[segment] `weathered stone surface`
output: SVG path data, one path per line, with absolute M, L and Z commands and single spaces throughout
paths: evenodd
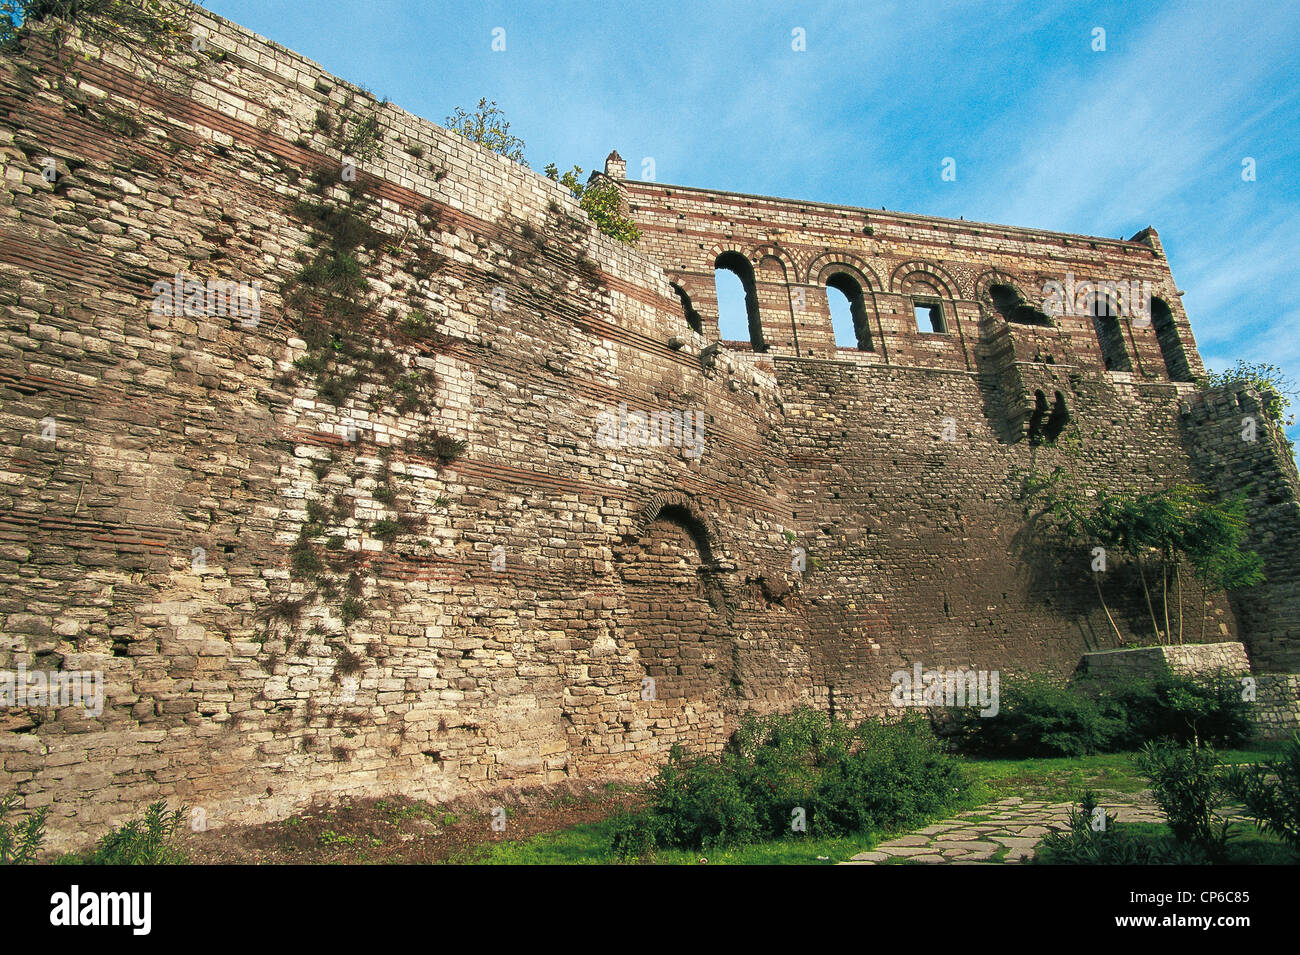
M 465 791 L 593 774 L 644 777 L 674 745 L 716 751 L 742 712 L 811 704 L 851 718 L 888 711 L 892 671 L 907 666 L 1069 670 L 1106 623 L 1077 553 L 1016 554 L 1026 534 L 1023 475 L 1069 463 L 1111 487 L 1142 487 L 1209 474 L 1226 491 L 1248 486 L 1267 523 L 1259 535 L 1270 589 L 1238 620 L 1224 595 L 1186 587 L 1189 604 L 1208 598 L 1215 641 L 1242 639 L 1258 671 L 1265 709 L 1295 712 L 1295 470 L 1265 421 L 1254 444 L 1236 440 L 1251 392 L 1194 392 L 1201 361 L 1155 231 L 1120 241 L 629 181 L 609 167 L 646 237 L 633 249 L 600 234 L 564 187 L 325 74 L 320 66 L 199 9 L 211 54 L 168 62 L 185 82 L 155 82 L 114 54 L 79 61 L 77 83 L 42 39 L 0 57 L 0 165 L 0 667 L 103 673 L 102 713 L 22 707 L 0 719 L 0 788 L 15 786 L 28 806 L 50 805 L 51 848 L 85 844 L 156 797 L 204 809 L 210 827 L 284 817 L 311 801 L 367 792 L 440 799 Z M 370 296 L 347 319 L 373 350 L 375 365 L 310 374 L 322 304 L 294 297 L 304 262 L 321 247 L 310 209 L 361 201 L 370 242 L 356 253 Z M 1006 284 L 1038 308 L 1045 278 L 1146 280 L 1171 310 L 1167 326 L 1125 325 L 1126 345 L 1098 335 L 1091 316 L 1061 315 L 1050 331 L 999 309 L 992 289 Z M 155 308 L 157 283 L 182 278 L 260 285 L 259 315 Z M 721 343 L 712 269 L 724 256 L 753 275 L 755 341 Z M 837 347 L 829 319 L 827 283 L 861 287 L 861 347 Z M 374 127 L 380 136 L 347 177 L 337 131 Z M 1083 449 L 1076 459 L 1047 433 L 1067 416 Z M 938 307 L 944 331 L 917 331 L 916 304 Z M 1128 604 L 1116 588 L 1113 610 L 1141 618 L 1137 589 Z M 1017 826 L 1026 807 L 1006 800 L 995 811 Z M 433 434 L 466 444 L 458 455 L 427 445 Z M 1036 414 L 1038 392 L 1062 409 L 1055 419 Z

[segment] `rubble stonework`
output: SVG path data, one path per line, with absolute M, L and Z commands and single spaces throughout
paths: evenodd
M 1266 739 L 1287 738 L 1300 727 L 1300 675 L 1292 673 L 1261 673 L 1252 667 L 1244 645 L 1237 642 L 1156 646 L 1110 650 L 1084 654 L 1078 669 L 1090 678 L 1103 682 L 1153 678 L 1168 673 L 1190 676 L 1216 677 L 1224 675 L 1243 679 L 1243 694 L 1249 688 L 1254 693 L 1250 714 L 1260 736 Z
M 740 711 L 785 709 L 803 701 L 847 716 L 882 712 L 898 667 L 1067 670 L 1083 652 L 1113 645 L 1080 553 L 1043 551 L 1028 528 L 1020 492 L 1025 474 L 1067 463 L 1092 480 L 1146 488 L 1197 474 L 1199 429 L 1186 414 L 1202 364 L 1154 230 L 1120 241 L 630 182 L 610 166 L 645 237 L 632 249 L 596 232 L 566 188 L 326 74 L 317 64 L 201 10 L 202 52 L 155 63 L 147 80 L 132 57 L 83 47 L 75 70 L 40 36 L 0 60 L 0 301 L 5 323 L 0 349 L 0 668 L 103 672 L 103 712 L 73 706 L 0 710 L 0 788 L 18 788 L 28 809 L 49 804 L 52 846 L 85 843 L 157 797 L 202 808 L 210 826 L 282 818 L 311 800 L 395 792 L 436 801 L 467 790 L 600 774 L 646 774 L 672 747 L 718 748 Z M 354 191 L 369 198 L 379 239 L 359 252 L 371 304 L 359 328 L 398 379 L 363 378 L 341 402 L 305 371 L 304 311 L 285 299 L 319 238 L 303 223 L 303 201 Z M 1107 369 L 1098 332 L 1078 315 L 1034 325 L 1043 285 L 1066 274 L 1149 282 L 1171 311 L 1166 325 L 1119 324 L 1131 370 Z M 1208 593 L 1211 640 L 1256 640 L 1281 660 L 1294 642 L 1295 589 L 1250 607 L 1246 629 L 1226 594 Z M 711 268 L 728 251 L 753 265 L 762 344 L 719 342 Z M 153 307 L 155 283 L 191 279 L 259 290 L 256 316 Z M 861 284 L 873 350 L 834 348 L 823 282 L 850 271 Z M 638 422 L 664 421 L 703 422 L 703 441 L 642 440 Z M 929 336 L 907 330 L 912 299 L 939 304 L 950 330 Z M 348 157 L 330 137 L 338 127 L 378 130 L 374 154 Z M 1015 287 L 1032 322 L 1009 322 L 990 296 L 993 284 Z M 395 382 L 430 382 L 427 407 L 398 400 Z M 1112 612 L 1141 622 L 1145 609 L 1116 595 Z M 1265 572 L 1295 573 L 1283 550 L 1272 549 Z M 464 451 L 427 451 L 435 433 Z

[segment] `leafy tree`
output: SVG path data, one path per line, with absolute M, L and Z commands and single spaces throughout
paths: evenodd
M 626 244 L 633 245 L 641 238 L 641 232 L 630 217 L 624 214 L 622 196 L 617 186 L 608 180 L 584 184 L 579 178 L 583 171 L 578 165 L 561 175 L 553 162 L 543 169 L 547 177 L 567 187 L 579 201 L 580 205 L 600 231 Z
M 1029 485 L 1031 493 L 1046 492 L 1048 518 L 1069 539 L 1104 549 L 1108 559 L 1118 554 L 1133 561 L 1139 570 L 1145 601 L 1158 641 L 1171 644 L 1175 621 L 1179 643 L 1183 642 L 1183 565 L 1208 589 L 1236 590 L 1262 582 L 1262 557 L 1243 548 L 1246 529 L 1244 493 L 1221 503 L 1207 489 L 1199 485 L 1179 485 L 1147 493 L 1095 491 L 1066 487 L 1059 471 L 1049 479 Z M 1101 591 L 1100 570 L 1094 569 L 1094 582 L 1105 613 L 1121 643 L 1125 641 Z M 1157 610 L 1152 586 L 1158 572 L 1160 614 Z M 1171 575 L 1176 595 L 1174 614 L 1171 619 L 1170 602 Z M 1202 607 L 1201 634 L 1204 638 L 1205 613 Z
M 1294 414 L 1284 421 L 1283 417 L 1291 406 L 1291 398 L 1300 396 L 1296 389 L 1296 383 L 1277 366 L 1261 362 L 1249 362 L 1239 359 L 1234 366 L 1222 373 L 1208 372 L 1204 384 L 1213 387 L 1244 381 L 1259 393 L 1264 412 L 1274 423 L 1288 427 L 1294 423 Z
M 472 115 L 459 106 L 445 121 L 446 128 L 527 168 L 529 164 L 524 157 L 525 142 L 509 133 L 510 123 L 504 120 L 504 115 L 495 102 L 482 97 Z

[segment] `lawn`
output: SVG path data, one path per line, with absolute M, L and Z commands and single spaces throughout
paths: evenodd
M 1296 865 L 1296 855 L 1284 842 L 1269 833 L 1261 833 L 1250 822 L 1234 821 L 1228 825 L 1227 857 L 1224 865 Z M 1173 837 L 1168 826 L 1162 823 L 1123 822 L 1113 824 L 1116 830 L 1132 836 L 1143 842 L 1154 843 L 1165 841 Z M 1053 860 L 1051 852 L 1044 850 L 1040 861 L 1052 865 Z
M 1138 774 L 1128 753 L 1110 753 L 1082 757 L 1017 759 L 967 758 L 963 760 L 977 780 L 985 786 L 990 800 L 1013 796 L 1058 802 L 1076 800 L 1087 789 L 1134 796 L 1148 788 L 1148 781 Z M 1218 752 L 1223 761 L 1230 764 L 1252 762 L 1280 753 L 1284 744 L 1280 741 L 1258 743 L 1254 748 L 1223 750 Z
M 607 820 L 540 836 L 520 842 L 505 841 L 481 846 L 450 862 L 496 865 L 616 864 L 622 861 L 609 850 L 613 824 Z M 654 864 L 675 865 L 717 864 L 724 865 L 825 865 L 843 861 L 878 840 L 858 838 L 808 839 L 793 836 L 788 839 L 735 848 L 695 852 L 676 850 L 660 850 L 654 857 Z
M 1098 791 L 1106 801 L 1124 801 L 1124 795 L 1134 799 L 1149 786 L 1132 765 L 1130 753 L 1118 753 L 1072 758 L 1002 759 L 962 758 L 975 781 L 968 800 L 930 822 L 1008 796 L 1056 802 L 1076 801 L 1087 788 Z M 446 861 L 489 865 L 532 864 L 615 864 L 622 861 L 610 851 L 612 821 L 601 820 L 516 841 L 507 840 L 470 847 Z M 785 839 L 729 849 L 698 852 L 658 850 L 652 862 L 665 865 L 702 864 L 762 865 L 767 864 L 835 864 L 904 832 L 891 832 L 822 839 L 792 835 Z M 1249 823 L 1233 824 L 1234 841 L 1245 855 L 1237 861 L 1269 862 L 1280 859 L 1287 849 L 1270 836 L 1260 836 Z M 1220 754 L 1226 763 L 1252 762 L 1279 752 L 1281 744 L 1262 744 L 1251 750 L 1223 750 Z M 1166 827 L 1153 825 L 1153 837 Z M 906 831 L 927 825 L 924 821 Z

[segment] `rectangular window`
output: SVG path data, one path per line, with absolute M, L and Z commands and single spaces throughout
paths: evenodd
M 946 332 L 941 305 L 937 302 L 914 301 L 914 311 L 918 331 L 922 333 L 942 333 Z

